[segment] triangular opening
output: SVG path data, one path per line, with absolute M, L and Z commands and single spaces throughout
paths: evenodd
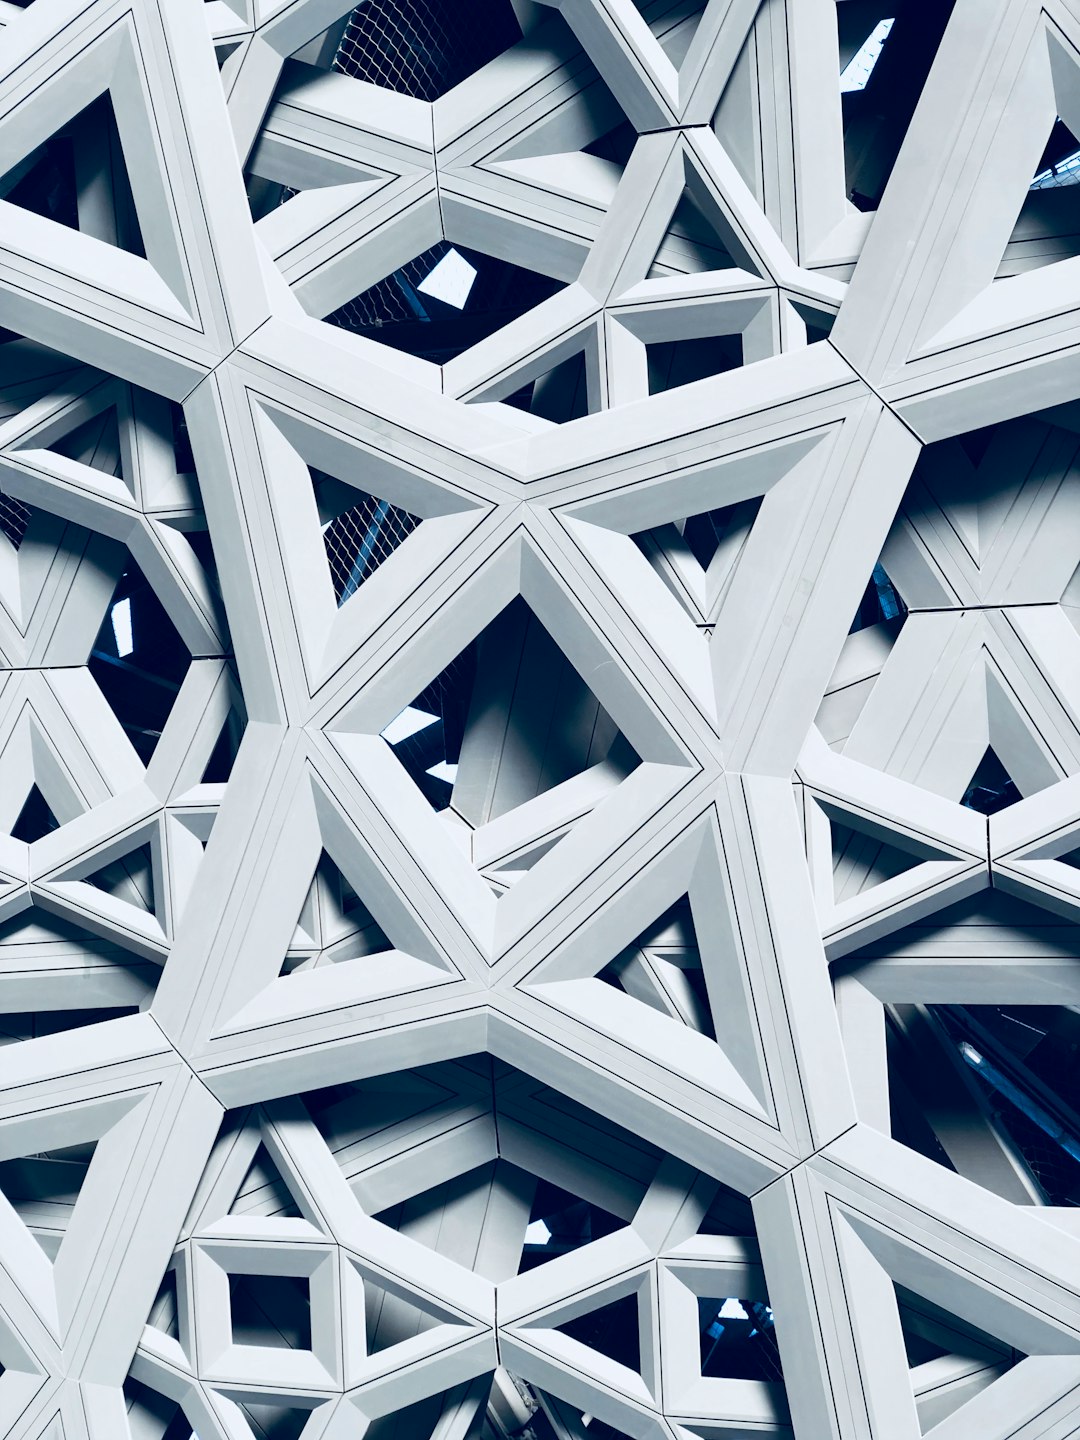
M 725 1297 L 709 1297 L 697 1296 L 701 1374 L 703 1378 L 718 1378 L 781 1382 L 783 1378 L 772 1309 L 762 1301 Z
M 307 1276 L 228 1272 L 232 1343 L 238 1345 L 309 1351 L 312 1347 L 310 1282 Z
M 641 1362 L 638 1295 L 634 1293 L 596 1308 L 556 1326 L 559 1331 L 640 1375 Z
M 379 1354 L 395 1345 L 411 1339 L 445 1321 L 441 1317 L 431 1313 L 415 1300 L 390 1291 L 365 1275 L 363 1279 L 367 1348 L 369 1355 Z
M 59 822 L 36 782 L 31 788 L 11 832 L 12 838 L 30 844 L 59 827 Z
M 507 397 L 505 403 L 555 423 L 565 423 L 585 416 L 590 410 L 586 357 L 583 349 L 566 358 Z
M 873 625 L 890 622 L 897 635 L 908 614 L 908 609 L 902 597 L 880 562 L 875 566 L 848 633 L 854 634 Z
M 834 898 L 837 905 L 916 867 L 926 857 L 916 855 L 843 823 L 831 815 L 829 821 L 831 830 Z
M 995 814 L 1017 802 L 1022 796 L 992 747 L 988 747 L 964 791 L 960 804 L 987 816 Z
M 792 308 L 805 325 L 808 345 L 827 339 L 831 333 L 836 318 L 836 313 L 821 309 L 799 302 L 792 302 Z
M 312 468 L 311 474 L 326 554 L 337 605 L 342 606 L 420 524 L 420 518 L 388 501 L 369 494 Z
M 144 259 L 145 252 L 110 94 L 106 91 L 0 179 L 0 194 L 5 200 L 67 227 L 77 229 Z
M 900 1284 L 894 1283 L 905 1349 L 921 1434 L 926 1434 L 1026 1357 L 1021 1353 Z
M 754 497 L 635 533 L 631 538 L 672 593 L 699 626 L 713 622 L 732 581 L 762 503 L 762 497 Z
M 434 809 L 442 812 L 452 805 L 456 820 L 474 828 L 474 861 L 496 889 L 505 889 L 547 852 L 581 816 L 583 801 L 589 810 L 638 766 L 640 758 L 525 601 L 519 596 L 384 729 L 382 736 Z M 567 823 L 554 822 L 549 812 L 534 836 L 526 823 L 485 832 L 483 827 L 589 771 L 588 797 L 567 794 Z
M 704 204 L 687 184 L 683 190 L 672 214 L 667 230 L 648 271 L 648 279 L 677 274 L 695 274 L 736 268 L 745 263 L 745 258 L 737 260 L 731 250 L 733 239 L 715 206 Z
M 689 899 L 684 897 L 666 911 L 631 945 L 599 972 L 597 978 L 621 990 L 661 1013 L 714 1040 L 716 1035 Z
M 519 1266 L 519 1273 L 535 1268 L 548 1260 L 574 1251 L 623 1227 L 623 1221 L 600 1206 L 578 1197 L 564 1188 L 542 1179 L 537 1182 Z
M 105 865 L 85 877 L 86 883 L 152 914 L 156 913 L 153 874 L 153 854 L 151 844 L 147 842 L 126 855 Z
M 327 965 L 388 952 L 395 948 L 328 853 L 323 849 L 280 974 L 287 975 Z
M 561 281 L 488 255 L 441 241 L 391 275 L 362 292 L 324 317 L 328 323 L 438 364 L 449 361 L 564 288 Z
M 170 1267 L 166 1272 L 148 1317 L 148 1324 L 177 1340 L 180 1338 L 179 1315 L 179 1300 L 175 1267 Z
M 122 476 L 122 460 L 119 425 L 116 408 L 110 407 L 81 424 L 48 447 L 53 452 L 114 477 Z
M 88 668 L 142 761 L 149 763 L 190 663 L 190 654 L 167 611 L 137 566 L 129 559 L 94 643 Z
M 51 1262 L 58 1254 L 96 1147 L 97 1141 L 47 1150 L 0 1162 L 0 1189 Z
M 123 1385 L 124 1400 L 132 1435 L 158 1437 L 158 1440 L 197 1440 L 191 1425 L 187 1420 L 180 1404 L 128 1375 Z
M 261 1141 L 229 1212 L 232 1215 L 254 1216 L 268 1218 L 304 1218 L 288 1185 L 264 1144 Z
M 300 1440 L 311 1415 L 313 1409 L 269 1403 L 256 1403 L 250 1400 L 237 1402 L 258 1440 Z
M 654 395 L 739 368 L 744 364 L 743 337 L 741 332 L 656 342 L 646 346 L 649 395 Z

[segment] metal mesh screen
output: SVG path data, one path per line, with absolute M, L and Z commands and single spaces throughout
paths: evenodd
M 418 518 L 384 500 L 365 494 L 359 502 L 335 518 L 322 533 L 338 606 L 343 604 L 421 522 Z
M 327 318 L 329 322 L 350 330 L 363 331 L 389 324 L 428 319 L 426 313 L 416 296 L 416 288 L 450 248 L 447 242 L 442 241 L 408 263 L 389 277 L 377 283 L 348 302 Z
M 17 551 L 22 542 L 31 516 L 31 509 L 20 501 L 0 493 L 0 529 Z
M 521 33 L 508 0 L 367 0 L 355 8 L 347 23 L 333 63 L 335 70 L 425 101 L 433 101 L 516 42 Z

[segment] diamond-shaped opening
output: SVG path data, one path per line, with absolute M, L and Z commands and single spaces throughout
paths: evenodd
M 0 177 L 0 197 L 68 228 L 83 230 L 134 255 L 146 257 L 110 95 L 106 91 L 43 144 Z
M 861 211 L 877 209 L 954 6 L 954 0 L 881 0 L 877 6 L 837 4 L 846 180 L 849 200 Z
M 742 333 L 720 335 L 663 341 L 646 345 L 649 394 L 657 394 L 741 367 L 744 363 Z
M 1022 798 L 1018 789 L 991 746 L 985 753 L 964 791 L 960 804 L 987 816 L 995 814 L 1015 803 Z
M 359 587 L 403 542 L 421 522 L 420 518 L 386 500 L 357 489 L 312 468 L 311 474 L 335 597 L 339 607 L 354 594 Z
M 236 1273 L 228 1274 L 232 1339 L 234 1344 L 287 1349 L 311 1350 L 310 1286 L 306 1276 Z
M 382 736 L 436 811 L 451 806 L 458 817 L 477 829 L 589 770 L 595 782 L 587 808 L 637 768 L 640 758 L 524 600 L 518 597 L 385 728 Z M 548 823 L 534 838 L 516 837 L 510 851 L 483 852 L 478 861 L 483 873 L 490 875 L 496 888 L 504 888 L 559 841 L 581 813 L 580 808 L 563 824 Z
M 139 1440 L 198 1440 L 180 1405 L 176 1402 L 130 1376 L 124 1381 L 123 1390 L 131 1435 Z
M 435 363 L 445 363 L 561 290 L 563 282 L 495 257 L 442 241 L 324 317 L 328 323 Z M 448 285 L 434 274 L 452 256 L 456 256 Z
M 144 764 L 151 759 L 192 657 L 163 605 L 130 556 L 94 644 L 89 663 L 90 671 Z
M 754 497 L 633 534 L 631 538 L 672 593 L 695 622 L 703 627 L 714 619 L 731 583 L 761 505 L 761 497 Z
M 286 975 L 326 965 L 387 952 L 395 948 L 330 856 L 323 850 L 281 972 Z
M 783 1379 L 772 1310 L 765 1302 L 729 1297 L 702 1297 L 697 1298 L 701 1372 L 704 1378 L 727 1378 L 777 1382 Z
M 229 1212 L 233 1215 L 254 1216 L 269 1218 L 302 1218 L 300 1209 L 288 1185 L 264 1144 L 260 1142 L 256 1153 Z
M 639 1301 L 635 1293 L 598 1307 L 556 1326 L 561 1332 L 631 1370 L 640 1373 L 641 1363 L 639 1324 Z
M 716 1035 L 695 927 L 688 898 L 684 897 L 661 915 L 638 939 L 599 972 L 597 978 L 713 1040 Z
M 60 1248 L 96 1147 L 96 1141 L 48 1150 L 0 1162 L 0 1189 L 49 1259 L 54 1260 Z

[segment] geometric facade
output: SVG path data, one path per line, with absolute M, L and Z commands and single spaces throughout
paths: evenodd
M 1080 1431 L 1080 7 L 1067 0 L 93 0 L 0 0 L 0 1434 L 20 1440 L 907 1440 L 1066 1440 Z

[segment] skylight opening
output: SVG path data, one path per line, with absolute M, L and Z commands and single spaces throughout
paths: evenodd
M 417 286 L 418 291 L 455 308 L 461 310 L 465 308 L 478 272 L 456 249 L 450 249 Z
M 877 63 L 894 23 L 893 17 L 879 22 L 867 39 L 841 72 L 840 81 L 841 94 L 864 90 Z
M 123 658 L 134 652 L 131 607 L 131 599 L 126 597 L 112 606 L 111 619 L 118 657 Z

